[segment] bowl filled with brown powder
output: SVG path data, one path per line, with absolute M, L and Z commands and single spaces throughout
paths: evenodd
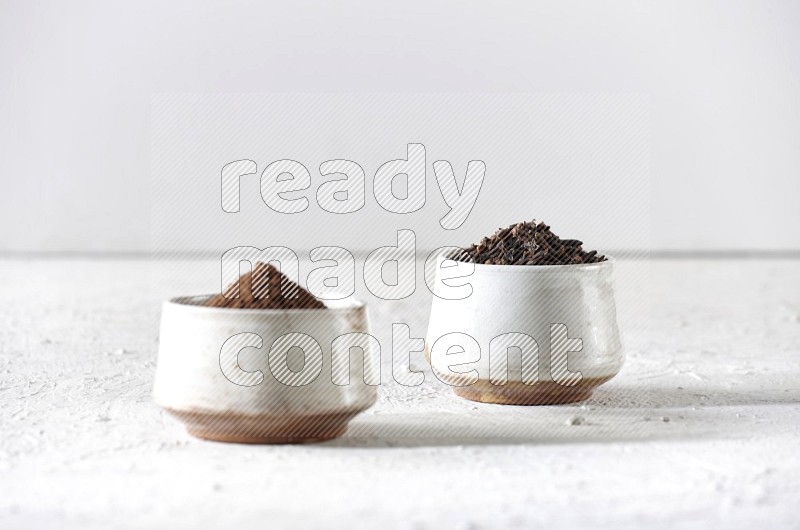
M 471 286 L 471 295 L 449 300 L 445 293 L 434 295 L 426 342 L 426 355 L 436 376 L 453 387 L 456 394 L 470 400 L 493 403 L 526 405 L 566 403 L 587 399 L 596 387 L 612 378 L 621 368 L 624 358 L 617 321 L 613 282 L 614 260 L 593 250 L 587 251 L 580 240 L 559 238 L 544 222 L 519 222 L 441 259 L 436 274 L 440 274 L 455 262 L 470 270 L 464 278 Z
M 379 347 L 370 335 L 366 305 L 352 299 L 321 301 L 270 265 L 260 262 L 219 294 L 176 298 L 164 303 L 154 395 L 155 402 L 185 424 L 189 433 L 197 437 L 220 441 L 251 443 L 293 443 L 325 440 L 340 436 L 353 416 L 373 405 L 376 399 Z M 352 349 L 364 355 L 350 355 Z

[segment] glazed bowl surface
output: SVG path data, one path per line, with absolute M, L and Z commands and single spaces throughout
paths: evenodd
M 221 441 L 259 443 L 289 443 L 324 440 L 340 436 L 353 416 L 375 404 L 378 374 L 376 343 L 370 335 L 366 305 L 352 299 L 327 302 L 327 309 L 236 309 L 204 306 L 210 295 L 173 298 L 163 304 L 158 361 L 153 395 L 156 403 L 186 424 L 188 432 L 197 437 Z
M 544 266 L 474 264 L 474 272 L 463 279 L 472 286 L 471 294 L 461 299 L 449 300 L 436 295 L 435 287 L 426 342 L 426 355 L 436 376 L 444 382 L 451 385 L 458 396 L 477 401 L 507 404 L 549 404 L 573 402 L 587 399 L 596 387 L 614 377 L 622 367 L 624 356 L 617 322 L 614 289 L 614 260 L 610 258 L 602 263 Z M 442 274 L 441 260 L 435 274 Z

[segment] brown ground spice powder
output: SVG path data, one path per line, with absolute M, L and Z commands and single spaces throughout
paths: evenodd
M 551 231 L 550 227 L 543 222 L 537 223 L 535 219 L 529 222 L 521 222 L 498 230 L 494 235 L 484 238 L 481 242 L 463 250 L 461 254 L 452 258 L 463 261 L 471 261 L 477 264 L 516 265 L 562 265 L 603 262 L 607 259 L 595 251 L 587 252 L 583 250 L 581 241 L 572 239 L 561 239 Z
M 241 276 L 222 293 L 214 296 L 207 301 L 206 305 L 212 307 L 251 309 L 326 309 L 325 305 L 310 293 L 289 279 L 273 266 L 258 261 L 251 271 Z M 234 298 L 238 284 L 239 290 L 239 296 Z

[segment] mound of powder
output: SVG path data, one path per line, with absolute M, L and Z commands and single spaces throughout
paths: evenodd
M 589 263 L 606 261 L 605 257 L 594 251 L 587 252 L 583 250 L 581 241 L 570 239 L 561 239 L 551 231 L 550 227 L 543 222 L 537 223 L 535 219 L 529 222 L 521 222 L 499 230 L 492 236 L 483 238 L 479 243 L 473 245 L 454 258 L 463 261 L 471 261 L 478 264 L 513 265 L 563 265 Z
M 259 261 L 251 271 L 241 276 L 222 293 L 214 296 L 206 302 L 206 306 L 215 307 L 251 309 L 326 309 L 325 305 L 306 290 L 293 282 L 274 267 Z M 239 296 L 234 298 L 238 286 Z

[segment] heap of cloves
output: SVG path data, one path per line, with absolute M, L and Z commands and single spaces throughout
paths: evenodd
M 538 223 L 534 220 L 521 222 L 499 230 L 492 236 L 483 238 L 480 242 L 469 247 L 453 258 L 463 261 L 471 261 L 478 264 L 513 265 L 564 265 L 590 263 L 606 261 L 606 257 L 594 251 L 587 252 L 583 250 L 581 241 L 573 239 L 561 239 L 551 231 L 551 227 L 543 222 Z

